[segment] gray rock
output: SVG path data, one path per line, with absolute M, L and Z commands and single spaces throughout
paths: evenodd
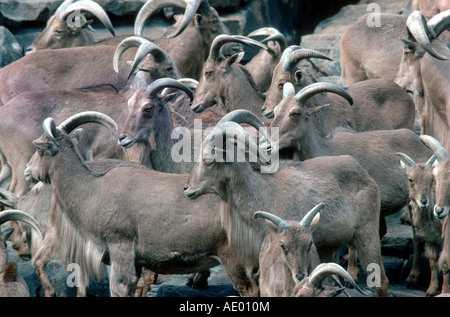
M 15 38 L 13 34 L 4 26 L 0 26 L 0 68 L 5 66 L 15 61 L 23 56 L 23 49 L 22 47 Z

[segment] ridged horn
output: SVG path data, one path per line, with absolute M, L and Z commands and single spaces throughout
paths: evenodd
M 420 138 L 435 154 L 438 161 L 440 162 L 444 162 L 448 159 L 450 159 L 450 155 L 448 152 L 437 139 L 428 135 L 421 135 Z
M 208 2 L 204 0 L 194 0 L 190 1 L 184 0 L 149 0 L 143 5 L 139 11 L 135 21 L 134 30 L 134 35 L 142 36 L 142 32 L 146 21 L 152 14 L 161 9 L 168 6 L 174 6 L 178 7 L 185 8 L 185 10 L 182 21 L 179 23 L 179 27 L 173 33 L 168 36 L 168 38 L 172 38 L 177 36 L 183 32 L 192 20 L 198 10 L 205 14 L 209 11 L 210 7 Z
M 271 145 L 271 137 L 268 132 L 268 131 L 265 127 L 264 123 L 252 112 L 245 109 L 238 109 L 230 112 L 225 115 L 220 119 L 218 123 L 230 121 L 240 124 L 247 124 L 253 127 L 261 133 L 265 138 Z
M 178 89 L 186 93 L 189 97 L 192 102 L 193 98 L 193 94 L 192 90 L 177 80 L 170 78 L 162 78 L 156 80 L 147 87 L 146 91 L 150 96 L 154 96 L 162 90 L 162 89 L 167 88 L 173 88 Z
M 289 82 L 286 82 L 283 86 L 283 99 L 288 98 L 286 97 L 291 97 L 295 96 L 295 88 L 293 84 Z
M 431 44 L 430 39 L 430 33 L 427 22 L 425 18 L 421 12 L 416 10 L 409 15 L 407 19 L 406 25 L 410 33 L 421 47 L 432 56 L 438 59 L 443 60 L 449 59 L 447 57 L 440 54 L 435 50 Z
M 268 50 L 267 46 L 258 41 L 251 39 L 247 37 L 236 35 L 232 35 L 223 34 L 216 36 L 211 45 L 209 54 L 209 58 L 213 60 L 219 60 L 221 57 L 220 50 L 225 43 L 233 42 L 249 46 L 254 45 L 266 50 Z
M 7 211 L 0 212 L 0 224 L 2 224 L 8 221 L 22 221 L 30 225 L 40 234 L 42 240 L 43 236 L 43 235 L 41 227 L 37 220 L 27 213 L 23 211 L 17 210 L 5 210 Z
M 436 154 L 433 154 L 428 160 L 426 163 L 426 165 L 430 166 L 434 166 L 433 165 L 436 160 L 437 159 Z
M 129 79 L 138 66 L 145 57 L 150 54 L 156 63 L 160 63 L 169 58 L 170 58 L 168 54 L 158 46 L 152 42 L 144 38 L 137 36 L 132 36 L 123 40 L 118 46 L 114 54 L 113 61 L 113 67 L 116 72 L 119 72 L 118 65 L 119 61 L 124 52 L 128 49 L 132 47 L 138 47 L 135 56 L 131 70 L 128 77 Z
M 56 134 L 58 133 L 55 121 L 53 120 L 55 119 L 48 117 L 50 118 L 46 118 L 43 122 L 43 129 L 45 134 L 55 145 L 59 147 L 59 143 L 56 140 Z
M 313 208 L 304 216 L 300 222 L 300 226 L 304 227 L 302 228 L 308 228 L 309 230 L 312 221 L 317 214 L 318 213 L 325 207 L 325 204 L 324 203 L 320 203 Z
M 314 50 L 301 48 L 293 51 L 284 59 L 283 60 L 282 66 L 283 70 L 287 72 L 291 72 L 300 61 L 304 59 L 315 58 L 317 58 L 324 59 L 332 61 L 332 59 L 324 54 Z
M 273 214 L 263 211 L 258 211 L 254 213 L 254 218 L 256 219 L 260 219 L 260 218 L 269 220 L 270 221 L 276 226 L 279 231 L 279 232 L 283 232 L 285 230 L 289 228 L 289 224 L 279 217 Z
M 371 294 L 369 294 L 360 288 L 347 271 L 339 265 L 335 263 L 329 262 L 331 263 L 322 263 L 317 266 L 310 275 L 310 282 L 316 287 L 321 288 L 324 280 L 331 275 L 336 275 L 342 278 L 347 280 L 350 284 L 352 286 L 356 289 L 362 294 L 367 296 Z
M 298 92 L 294 97 L 295 100 L 300 103 L 304 103 L 310 98 L 319 93 L 326 92 L 334 93 L 346 99 L 352 106 L 353 100 L 350 94 L 347 93 L 345 89 L 340 86 L 330 83 L 320 82 L 318 83 L 314 83 L 309 85 Z
M 75 2 L 68 5 L 64 8 L 64 10 L 59 13 L 59 20 L 65 20 L 73 12 L 78 10 L 82 11 L 86 11 L 90 13 L 96 17 L 108 30 L 115 37 L 115 32 L 112 24 L 106 12 L 100 5 L 93 1 L 89 0 L 80 0 L 82 1 Z
M 95 111 L 84 111 L 86 112 L 81 112 L 74 115 L 68 118 L 59 125 L 58 128 L 68 134 L 69 134 L 78 127 L 83 124 L 90 123 L 97 123 L 113 131 L 117 131 L 118 128 L 117 125 L 113 119 L 105 114 Z
M 178 80 L 178 81 L 193 90 L 195 90 L 197 87 L 199 82 L 196 80 L 192 78 L 181 78 L 176 80 Z
M 248 151 L 258 157 L 262 158 L 265 162 L 269 162 L 269 161 L 264 154 L 260 153 L 258 146 L 256 142 L 253 138 L 242 126 L 235 122 L 229 121 L 217 123 L 207 138 L 207 143 L 209 147 L 214 148 L 214 144 L 216 137 L 225 138 L 220 140 L 224 141 L 229 138 L 236 138 L 244 143 L 246 150 L 248 147 Z
M 412 158 L 405 154 L 400 152 L 397 152 L 396 155 L 400 157 L 404 162 L 407 166 L 411 167 L 416 165 L 417 164 Z
M 281 50 L 283 50 L 284 51 L 287 46 L 287 41 L 285 36 L 275 28 L 271 27 L 264 27 L 254 31 L 247 35 L 247 37 L 262 36 L 268 36 L 264 39 L 260 41 L 263 43 L 266 43 L 270 41 L 274 41 L 279 42 Z
M 436 15 L 428 21 L 428 27 L 434 31 L 436 38 L 438 37 L 446 30 L 450 27 L 450 10 L 446 10 Z

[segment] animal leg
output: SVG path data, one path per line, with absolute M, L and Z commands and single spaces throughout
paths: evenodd
M 41 282 L 42 288 L 44 289 L 44 293 L 45 297 L 55 297 L 56 295 L 55 291 L 45 271 L 45 267 L 50 261 L 56 252 L 56 247 L 55 243 L 56 239 L 56 233 L 54 229 L 47 231 L 43 241 L 42 240 L 41 246 L 34 256 L 33 258 L 33 262 L 36 268 L 36 272 Z
M 414 288 L 417 284 L 419 280 L 420 270 L 420 262 L 421 256 L 423 249 L 423 242 L 417 236 L 413 227 L 413 244 L 414 252 L 412 268 L 406 280 L 406 284 L 408 288 Z
M 191 287 L 195 289 L 202 290 L 207 288 L 208 286 L 208 282 L 207 280 L 210 275 L 210 271 L 206 269 L 206 271 L 195 273 L 190 276 L 186 285 Z
M 110 278 L 110 291 L 112 297 L 130 297 L 135 295 L 138 280 L 134 260 L 134 247 L 132 242 L 124 242 L 120 243 L 115 243 L 108 246 L 109 247 L 111 263 Z
M 429 247 L 425 246 L 426 254 L 429 260 L 431 273 L 429 286 L 427 290 L 427 296 L 434 296 L 437 294 L 439 285 L 439 278 L 438 280 L 439 269 L 437 264 L 438 258 L 438 254 L 432 250 L 429 250 Z

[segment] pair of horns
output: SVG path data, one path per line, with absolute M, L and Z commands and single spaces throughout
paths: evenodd
M 208 59 L 217 60 L 221 59 L 222 55 L 220 53 L 221 48 L 228 43 L 236 43 L 249 46 L 257 46 L 265 50 L 269 50 L 267 46 L 260 42 L 244 36 L 236 35 L 231 35 L 223 34 L 216 36 L 211 45 Z
M 189 24 L 195 15 L 198 10 L 203 14 L 207 14 L 211 8 L 207 0 L 149 0 L 143 5 L 138 13 L 135 21 L 134 30 L 134 34 L 138 36 L 142 36 L 143 29 L 146 21 L 152 14 L 161 9 L 168 6 L 173 6 L 178 7 L 185 8 L 185 12 L 182 20 L 179 26 L 168 38 L 173 38 L 177 36 L 183 32 Z
M 195 86 L 195 80 L 187 78 L 177 80 L 170 78 L 161 78 L 153 81 L 150 85 L 146 86 L 146 92 L 152 97 L 156 96 L 160 91 L 166 88 L 172 88 L 180 90 L 186 93 L 192 102 L 194 97 L 193 92 L 187 85 L 191 85 Z M 142 72 L 137 72 L 135 79 L 135 82 L 145 82 L 145 77 Z
M 86 11 L 90 13 L 96 17 L 108 30 L 115 37 L 115 32 L 111 22 L 107 14 L 101 6 L 95 2 L 90 0 L 82 0 L 76 2 L 72 0 L 66 0 L 59 6 L 55 14 L 58 16 L 58 20 L 62 21 L 67 19 L 69 15 L 75 11 Z
M 69 134 L 78 127 L 83 124 L 90 123 L 97 123 L 113 131 L 117 131 L 118 127 L 114 120 L 110 117 L 102 113 L 94 111 L 86 111 L 74 115 L 70 117 L 64 121 L 57 127 L 54 119 L 50 117 L 44 120 L 43 125 L 44 132 L 49 139 L 57 146 L 59 147 L 56 137 L 59 131 L 63 131 L 67 134 Z
M 291 97 L 299 103 L 305 103 L 309 99 L 315 95 L 319 93 L 328 92 L 334 93 L 344 98 L 352 105 L 353 103 L 353 99 L 349 93 L 342 87 L 331 83 L 322 82 L 310 84 L 302 89 L 295 95 L 295 89 L 292 83 L 288 82 L 283 85 L 283 98 Z
M 280 59 L 280 64 L 282 65 L 282 69 L 287 72 L 292 72 L 295 68 L 295 67 L 301 60 L 305 59 L 314 58 L 318 58 L 332 61 L 332 59 L 325 55 L 315 50 L 302 48 L 302 47 L 297 45 L 293 45 L 288 47 L 284 50 L 282 55 Z
M 412 158 L 405 154 L 400 152 L 398 152 L 395 154 L 402 158 L 403 162 L 408 166 L 411 167 L 417 165 L 417 164 Z M 435 154 L 431 156 L 426 163 L 427 166 L 433 166 L 433 164 L 436 160 L 436 154 Z
M 289 224 L 285 221 L 279 217 L 270 213 L 263 211 L 258 211 L 254 213 L 254 217 L 257 219 L 259 218 L 266 219 L 272 222 L 278 229 L 281 232 L 289 228 Z M 309 229 L 314 218 L 325 206 L 325 203 L 320 203 L 310 210 L 302 219 L 299 223 L 301 227 Z
M 130 36 L 122 41 L 117 47 L 113 57 L 113 65 L 114 71 L 118 73 L 119 69 L 118 65 L 121 57 L 125 51 L 132 47 L 138 47 L 128 78 L 130 78 L 138 66 L 145 57 L 150 54 L 156 63 L 161 63 L 168 59 L 172 60 L 168 54 L 158 46 L 152 42 L 146 39 L 139 36 Z
M 416 10 L 409 15 L 406 24 L 407 28 L 412 36 L 422 48 L 432 56 L 438 59 L 443 60 L 447 60 L 449 57 L 442 55 L 435 50 L 431 44 L 431 40 L 438 37 L 442 32 L 446 30 L 450 24 L 450 10 L 445 11 L 440 13 L 435 16 L 427 23 L 425 18 L 421 12 Z

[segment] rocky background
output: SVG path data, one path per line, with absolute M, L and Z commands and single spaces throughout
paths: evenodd
M 304 0 L 210 0 L 211 4 L 217 8 L 222 18 L 233 33 L 245 35 L 258 28 L 265 26 L 273 26 L 286 35 L 289 44 L 297 44 L 320 51 L 333 58 L 333 62 L 318 60 L 302 62 L 315 76 L 327 81 L 340 83 L 339 39 L 348 26 L 358 17 L 367 13 L 368 3 L 378 3 L 382 12 L 406 14 L 410 13 L 410 0 L 395 0 L 361 1 L 341 0 L 337 1 L 317 0 L 312 1 Z M 45 26 L 47 20 L 60 4 L 62 0 L 0 0 L 0 68 L 23 56 L 23 48 L 28 46 Z M 388 232 L 382 240 L 382 253 L 386 272 L 390 281 L 389 296 L 400 297 L 421 297 L 425 296 L 429 281 L 429 267 L 426 258 L 422 258 L 423 273 L 417 289 L 406 289 L 405 280 L 411 268 L 413 250 L 412 243 L 412 230 L 410 226 L 401 224 L 399 214 L 388 217 Z M 209 288 L 205 290 L 195 290 L 185 286 L 188 275 L 161 275 L 147 296 L 156 297 L 174 297 L 178 296 L 193 297 L 219 297 L 237 294 L 222 267 L 211 269 L 212 274 L 209 280 Z M 118 35 L 132 34 L 132 25 L 137 12 L 145 1 L 141 0 L 96 0 L 108 13 Z M 70 297 L 76 295 L 76 289 L 68 287 L 66 281 L 68 274 L 62 266 L 57 257 L 47 267 L 47 271 L 59 297 Z M 31 263 L 20 260 L 17 256 L 17 252 L 8 245 L 10 262 L 19 263 L 19 272 L 27 282 L 32 296 L 43 296 L 39 280 Z M 149 37 L 154 36 L 173 22 L 162 13 L 148 23 L 154 27 L 145 29 Z M 88 290 L 89 296 L 109 296 L 108 281 L 94 281 Z M 100 39 L 110 35 L 100 25 L 94 24 L 97 38 Z M 365 277 L 361 275 L 360 284 L 364 286 Z

